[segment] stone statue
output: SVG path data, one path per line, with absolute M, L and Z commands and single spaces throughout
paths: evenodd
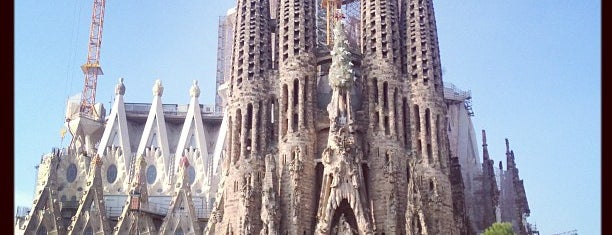
M 344 214 L 342 214 L 337 225 L 335 227 L 332 232 L 333 234 L 342 235 L 353 235 L 352 229 L 349 223 L 347 222 L 345 217 Z
M 358 171 L 354 168 L 353 167 L 350 173 L 352 183 L 354 188 L 359 188 L 358 175 Z
M 125 87 L 123 82 L 124 80 L 124 78 L 119 78 L 119 83 L 116 85 L 115 90 L 115 94 L 120 95 L 124 95 L 125 93 Z
M 193 97 L 199 97 L 200 95 L 200 87 L 199 89 L 198 81 L 197 80 L 193 80 L 193 84 L 191 88 L 190 89 L 190 95 Z
M 160 96 L 160 98 L 163 94 L 164 87 L 163 89 L 163 87 L 160 79 L 157 79 L 155 82 L 155 84 L 152 90 L 154 96 Z

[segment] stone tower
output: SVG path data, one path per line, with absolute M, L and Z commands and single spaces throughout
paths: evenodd
M 483 209 L 483 219 L 479 229 L 484 230 L 496 221 L 496 205 L 498 205 L 499 199 L 499 192 L 496 180 L 494 169 L 494 161 L 490 158 L 488 150 L 488 145 L 486 141 L 486 134 L 485 130 L 482 130 L 482 135 L 483 161 L 482 165 L 483 173 L 483 183 L 482 202 L 481 202 Z
M 432 2 L 427 0 L 382 0 L 360 1 L 361 34 L 357 48 L 346 39 L 341 1 L 335 13 L 334 37 L 332 46 L 316 44 L 325 35 L 317 34 L 317 11 L 322 11 L 315 0 L 281 0 L 275 1 L 237 0 L 233 52 L 227 107 L 230 129 L 226 138 L 223 174 L 215 207 L 205 232 L 212 234 L 334 234 L 342 232 L 357 234 L 457 234 L 465 233 L 463 186 L 459 164 L 451 164 L 443 86 Z M 459 178 L 451 182 L 451 174 Z M 273 20 L 269 12 L 275 12 Z
M 269 139 L 268 132 L 270 107 L 273 107 L 269 94 L 272 64 L 270 10 L 269 1 L 245 0 L 238 0 L 236 8 L 236 17 L 234 29 L 234 41 L 228 99 L 229 103 L 226 108 L 229 118 L 229 131 L 226 137 L 227 147 L 223 167 L 224 172 L 223 187 L 224 194 L 217 200 L 222 202 L 214 213 L 220 216 L 215 222 L 214 231 L 218 233 L 241 234 L 250 234 L 259 233 L 262 227 L 260 212 L 261 205 L 262 181 L 264 177 L 264 158 Z
M 529 234 L 527 230 L 528 225 L 525 218 L 529 216 L 530 212 L 523 181 L 519 176 L 519 171 L 516 165 L 514 151 L 510 149 L 509 143 L 508 139 L 505 139 L 506 149 L 506 170 L 501 173 L 501 180 L 500 200 L 499 204 L 500 210 L 500 217 L 501 221 L 512 223 L 514 233 L 521 235 Z M 502 166 L 500 161 L 500 171 Z
M 436 203 L 423 203 L 423 210 L 428 212 L 420 220 L 425 222 L 426 232 L 430 234 L 457 234 L 460 224 L 454 224 L 456 215 L 453 209 L 452 187 L 449 177 L 451 173 L 450 168 L 450 161 L 446 131 L 446 107 L 443 100 L 443 84 L 441 73 L 440 60 L 433 4 L 431 0 L 406 0 L 401 3 L 405 10 L 405 25 L 400 28 L 405 29 L 403 42 L 405 43 L 407 74 L 406 82 L 409 87 L 411 114 L 414 118 L 411 119 L 411 142 L 412 150 L 416 152 L 415 159 L 417 169 L 409 169 L 419 175 L 416 183 L 419 185 L 423 202 L 432 201 Z M 408 233 L 416 231 L 414 227 Z
M 410 155 L 406 145 L 405 138 L 411 138 L 407 135 L 406 125 L 400 111 L 401 103 L 400 96 L 409 94 L 403 90 L 403 79 L 400 68 L 401 55 L 400 44 L 400 23 L 398 1 L 390 0 L 381 0 L 379 1 L 361 1 L 362 31 L 362 78 L 367 87 L 368 121 L 366 139 L 367 146 L 366 155 L 368 163 L 366 168 L 370 177 L 368 187 L 370 200 L 379 205 L 373 207 L 373 215 L 375 219 L 374 232 L 396 234 L 402 233 L 404 225 L 403 215 L 405 214 L 406 198 L 399 195 L 406 195 L 405 178 L 399 175 L 405 170 L 407 161 Z
M 278 6 L 277 24 L 278 73 L 277 88 L 279 100 L 278 136 L 279 192 L 280 212 L 286 219 L 280 222 L 280 231 L 293 231 L 299 233 L 313 234 L 312 226 L 315 218 L 310 216 L 299 216 L 305 213 L 312 214 L 316 213 L 315 197 L 319 197 L 312 190 L 315 186 L 315 171 L 314 144 L 316 140 L 314 125 L 314 105 L 316 81 L 315 32 L 315 0 L 280 0 Z

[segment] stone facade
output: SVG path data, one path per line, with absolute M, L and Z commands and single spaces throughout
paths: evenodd
M 361 22 L 343 20 L 343 7 L 334 10 L 334 24 L 321 24 L 322 0 L 238 0 L 236 6 L 220 21 L 223 38 L 217 82 L 218 94 L 214 108 L 199 104 L 200 89 L 197 80 L 189 88 L 189 105 L 162 104 L 163 86 L 160 80 L 154 81 L 152 102 L 148 104 L 124 103 L 125 87 L 121 78 L 116 87 L 114 104 L 104 124 L 79 122 L 76 141 L 64 150 L 55 150 L 41 159 L 35 197 L 31 210 L 16 222 L 16 234 L 70 234 L 75 233 L 142 234 L 477 234 L 496 221 L 496 208 L 502 220 L 515 222 L 515 229 L 524 228 L 529 211 L 523 186 L 513 161 L 514 153 L 508 152 L 508 171 L 502 174 L 500 185 L 511 185 L 510 191 L 499 190 L 483 131 L 483 161 L 481 165 L 467 103 L 471 97 L 448 91 L 443 84 L 432 0 L 397 0 L 343 1 L 360 8 Z M 334 26 L 332 45 L 325 45 L 321 27 Z M 508 204 L 517 197 L 521 199 L 514 204 Z
M 327 234 L 342 230 L 362 234 L 465 234 L 468 229 L 463 196 L 464 192 L 460 166 L 457 160 L 452 161 L 446 129 L 446 113 L 432 1 L 404 1 L 386 0 L 361 2 L 361 48 L 353 48 L 343 41 L 344 30 L 340 29 L 334 34 L 333 47 L 316 47 L 317 6 L 315 0 L 279 0 L 274 21 L 268 10 L 271 5 L 268 1 L 239 0 L 236 7 L 232 75 L 228 83 L 226 108 L 231 129 L 228 133 L 223 169 L 222 195 L 216 202 L 214 209 L 215 220 L 209 221 L 207 232 L 216 234 L 229 233 L 244 234 L 277 231 L 281 234 Z M 276 190 L 273 194 L 262 188 L 265 180 L 276 183 L 267 188 Z M 276 164 L 274 174 L 267 173 L 266 162 Z M 276 42 L 265 44 L 272 33 Z M 281 216 L 278 221 L 272 219 L 277 211 Z

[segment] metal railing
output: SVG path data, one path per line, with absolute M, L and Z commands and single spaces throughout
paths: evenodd
M 170 115 L 183 116 L 187 114 L 189 106 L 188 104 L 162 104 L 162 109 L 165 115 Z M 148 103 L 125 103 L 125 109 L 126 113 L 139 114 L 148 114 L 151 108 L 152 104 Z M 201 113 L 205 115 L 216 116 L 221 116 L 222 112 L 215 111 L 214 106 L 208 105 L 200 104 Z

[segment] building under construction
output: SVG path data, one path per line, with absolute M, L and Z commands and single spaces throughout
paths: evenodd
M 477 234 L 496 221 L 511 221 L 517 234 L 533 234 L 526 218 L 530 213 L 524 188 L 511 151 L 507 153 L 507 172 L 496 176 L 493 161 L 489 156 L 484 130 L 482 163 L 472 122 L 471 94 L 443 81 L 441 69 L 433 4 L 431 0 L 386 0 L 366 1 L 346 0 L 241 0 L 219 20 L 216 88 L 218 92 L 214 105 L 199 104 L 200 86 L 213 81 L 185 81 L 190 98 L 185 104 L 163 104 L 163 82 L 153 81 L 151 103 L 128 103 L 123 98 L 128 89 L 120 78 L 115 90 L 115 100 L 108 114 L 102 105 L 95 103 L 95 84 L 102 71 L 98 61 L 105 0 L 95 0 L 88 59 L 83 69 L 86 78 L 83 94 L 68 102 L 66 125 L 73 138 L 68 148 L 58 148 L 41 157 L 33 205 L 18 210 L 15 226 L 16 234 L 427 234 Z

